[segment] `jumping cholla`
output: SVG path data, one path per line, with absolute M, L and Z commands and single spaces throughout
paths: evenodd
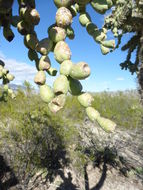
M 31 61 L 35 61 L 35 65 L 37 69 L 37 73 L 34 79 L 35 83 L 40 86 L 40 93 L 41 99 L 47 103 L 50 110 L 55 113 L 64 107 L 66 101 L 66 97 L 68 93 L 77 97 L 79 102 L 86 110 L 88 116 L 91 121 L 97 121 L 99 124 L 105 131 L 110 132 L 114 131 L 116 124 L 108 119 L 101 117 L 100 113 L 92 107 L 93 98 L 91 94 L 82 91 L 82 86 L 79 80 L 86 79 L 91 73 L 89 65 L 81 60 L 77 63 L 73 63 L 71 59 L 72 54 L 68 45 L 65 41 L 66 37 L 70 39 L 74 39 L 75 33 L 72 27 L 73 17 L 79 15 L 79 21 L 82 27 L 86 29 L 88 34 L 100 45 L 101 51 L 104 55 L 118 48 L 121 41 L 121 37 L 128 32 L 135 32 L 135 35 L 130 40 L 121 50 L 128 50 L 128 55 L 126 61 L 120 65 L 122 69 L 129 69 L 132 73 L 137 72 L 142 95 L 143 97 L 143 33 L 142 29 L 143 19 L 143 0 L 134 1 L 130 0 L 53 0 L 57 8 L 58 8 L 55 17 L 55 23 L 48 28 L 48 33 L 45 39 L 39 40 L 34 29 L 35 25 L 38 25 L 40 21 L 40 15 L 36 9 L 35 0 L 18 0 L 19 8 L 19 15 L 12 15 L 12 10 L 13 0 L 0 0 L 0 24 L 3 29 L 3 34 L 6 40 L 11 41 L 13 40 L 14 36 L 11 26 L 16 27 L 18 31 L 24 38 L 24 44 L 28 50 L 28 56 Z M 110 9 L 110 14 L 105 17 L 105 21 L 103 27 L 100 29 L 93 23 L 90 15 L 86 10 L 86 6 L 90 4 L 97 13 L 104 14 Z M 0 63 L 0 79 L 2 79 L 4 87 L 3 95 L 9 94 L 14 98 L 14 93 L 8 88 L 8 83 L 15 78 L 5 70 L 3 60 Z M 50 52 L 54 53 L 55 60 L 60 64 L 60 74 L 55 81 L 52 89 L 46 82 L 46 73 L 54 77 L 57 73 L 56 68 L 52 68 L 52 64 L 48 56 Z M 107 40 L 107 34 L 110 29 L 114 35 L 118 40 L 117 46 L 114 40 Z M 136 49 L 137 53 L 136 60 L 134 64 L 130 61 L 131 53 Z

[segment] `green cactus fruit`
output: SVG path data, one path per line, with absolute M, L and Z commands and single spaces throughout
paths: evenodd
M 34 61 L 38 60 L 38 55 L 36 51 L 31 49 L 29 49 L 28 52 L 28 56 L 31 61 L 33 61 L 36 60 Z
M 1 59 L 0 61 L 0 66 L 4 67 L 5 65 L 5 64 Z
M 57 112 L 64 107 L 66 100 L 66 95 L 65 94 L 61 94 L 57 96 L 53 99 L 52 100 L 49 104 L 48 106 L 51 112 L 56 113 Z
M 70 11 L 72 15 L 72 17 L 75 17 L 77 14 L 77 10 L 75 6 L 73 5 L 72 4 L 69 8 Z
M 81 13 L 79 17 L 79 21 L 82 26 L 86 26 L 87 24 L 91 22 L 91 17 L 90 16 L 87 12 L 85 13 Z
M 72 61 L 69 60 L 65 60 L 65 61 L 61 63 L 60 68 L 60 74 L 68 76 L 70 73 L 71 68 L 73 64 Z
M 45 85 L 41 85 L 40 88 L 40 96 L 43 101 L 47 103 L 49 103 L 54 97 L 54 93 L 51 87 L 46 84 Z
M 67 94 L 69 86 L 69 83 L 67 77 L 63 75 L 61 75 L 57 77 L 53 84 L 53 89 L 55 94 Z
M 9 72 L 6 76 L 6 77 L 9 81 L 13 81 L 15 77 L 11 74 Z
M 39 63 L 39 70 L 48 70 L 50 68 L 51 64 L 51 62 L 48 56 L 41 56 Z
M 70 11 L 70 9 L 69 11 L 66 7 L 62 7 L 58 9 L 56 15 L 56 20 L 57 26 L 65 28 L 63 27 L 65 27 L 69 26 L 72 22 L 72 15 Z
M 82 94 L 78 96 L 78 100 L 80 104 L 84 107 L 86 107 L 86 108 L 91 106 L 91 105 L 94 100 L 94 99 L 91 94 L 87 93 L 88 92 L 84 93 L 84 91 Z
M 61 63 L 66 60 L 70 60 L 71 56 L 71 52 L 69 47 L 67 43 L 63 41 L 61 41 L 57 43 L 54 49 L 54 56 L 57 62 L 60 63 Z
M 103 129 L 104 130 L 107 132 L 113 132 L 115 129 L 116 125 L 117 124 L 112 121 L 108 119 L 102 117 L 98 117 L 97 120 L 97 121 L 99 124 Z
M 115 47 L 115 40 L 107 40 L 109 41 L 104 41 L 103 40 L 102 45 L 108 48 L 110 48 L 114 49 Z
M 92 121 L 96 121 L 99 116 L 100 118 L 100 113 L 95 109 L 92 107 L 87 107 L 86 109 L 86 113 L 90 120 Z
M 104 40 L 106 39 L 106 34 L 101 31 L 103 30 L 98 30 L 94 32 L 93 36 L 94 40 L 98 43 L 100 43 Z
M 13 0 L 0 0 L 0 13 L 4 14 L 8 13 L 11 9 L 13 4 Z
M 5 75 L 9 73 L 9 70 L 8 70 L 4 68 L 2 70 L 3 75 Z
M 56 76 L 58 71 L 54 68 L 50 67 L 47 71 L 47 73 L 51 76 Z
M 34 82 L 39 85 L 44 85 L 46 81 L 46 75 L 44 71 L 37 71 L 39 72 L 35 75 Z
M 3 85 L 3 89 L 4 91 L 8 91 L 9 87 L 8 84 L 4 84 L 6 85 Z
M 69 83 L 69 90 L 70 94 L 71 94 L 75 96 L 79 95 L 79 93 L 80 95 L 82 90 L 82 86 L 80 82 L 80 81 L 77 80 L 70 77 L 68 77 Z
M 53 46 L 53 41 L 48 38 L 44 38 L 43 40 L 39 41 L 38 46 L 37 44 L 36 50 L 43 55 L 46 55 L 52 50 Z
M 0 79 L 4 78 L 3 77 L 3 74 L 1 69 L 0 71 Z
M 4 27 L 3 30 L 3 35 L 7 41 L 11 42 L 14 38 L 15 36 L 11 28 L 9 27 Z
M 30 49 L 35 50 L 38 43 L 38 40 L 36 35 L 34 34 L 28 34 L 25 36 L 25 40 L 27 45 Z
M 107 0 L 91 0 L 91 2 L 90 2 L 92 7 L 93 7 L 95 11 L 101 14 L 104 14 L 109 8 L 107 2 Z
M 84 5 L 88 4 L 91 0 L 76 0 L 74 1 L 80 5 Z
M 12 18 L 11 22 L 12 26 L 17 27 L 17 25 L 20 21 L 20 17 L 18 16 L 12 16 Z
M 18 32 L 22 35 L 27 35 L 29 32 L 30 34 L 30 32 L 32 29 L 32 27 L 31 27 L 26 23 L 22 20 L 23 21 L 18 22 L 17 27 Z
M 71 69 L 70 72 L 70 76 L 75 79 L 80 80 L 87 78 L 90 74 L 90 72 L 91 72 L 89 67 L 87 63 L 83 62 L 80 62 L 76 64 L 73 64 Z
M 110 9 L 113 5 L 113 1 L 111 0 L 106 0 L 108 5 L 108 9 Z
M 66 29 L 66 33 L 68 38 L 70 39 L 74 39 L 75 36 L 73 28 L 70 26 L 69 25 Z
M 98 31 L 98 29 L 96 25 L 91 22 L 86 24 L 86 29 L 89 35 L 93 36 L 95 31 Z
M 64 29 L 60 27 L 55 26 L 51 28 L 50 28 L 49 32 L 49 36 L 52 41 L 56 43 L 60 41 L 64 41 L 66 37 L 66 33 L 65 29 Z
M 101 44 L 100 46 L 102 54 L 105 55 L 109 53 L 110 51 L 110 49 L 106 47 Z
M 62 7 L 66 7 L 70 6 L 73 2 L 73 0 L 54 0 L 54 2 L 57 7 L 58 8 Z

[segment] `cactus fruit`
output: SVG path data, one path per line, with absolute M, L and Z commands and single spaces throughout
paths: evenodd
M 69 83 L 67 77 L 63 75 L 61 75 L 57 77 L 53 84 L 53 89 L 55 94 L 67 94 L 69 86 Z
M 77 10 L 75 6 L 73 5 L 72 4 L 69 8 L 70 11 L 72 15 L 72 17 L 75 17 L 77 14 Z
M 83 62 L 78 62 L 77 64 L 73 64 L 71 69 L 70 72 L 70 76 L 75 79 L 80 80 L 87 78 L 90 74 L 90 72 L 91 72 L 89 67 L 87 63 Z
M 38 44 L 36 48 L 37 51 L 43 55 L 47 55 L 52 49 L 53 45 L 53 41 L 48 38 L 46 38 L 42 39 L 42 40 L 38 42 Z
M 91 121 L 96 121 L 99 116 L 100 118 L 100 113 L 95 109 L 92 107 L 87 107 L 86 110 L 87 115 Z
M 39 63 L 39 70 L 48 70 L 50 68 L 51 64 L 51 62 L 48 56 L 41 56 Z
M 69 47 L 67 43 L 63 41 L 61 41 L 57 43 L 54 49 L 54 56 L 57 62 L 61 63 L 66 60 L 70 60 L 71 56 L 71 52 Z
M 62 7 L 66 7 L 70 6 L 73 2 L 73 0 L 54 0 L 54 2 L 57 7 L 58 8 Z
M 110 40 L 106 41 L 102 41 L 102 45 L 108 48 L 113 48 L 114 50 L 115 46 L 115 40 Z
M 50 67 L 47 71 L 47 73 L 51 76 L 56 76 L 58 71 L 54 68 Z
M 78 96 L 78 100 L 80 104 L 84 107 L 86 107 L 86 108 L 91 106 L 91 105 L 94 100 L 94 99 L 91 94 L 87 93 L 82 93 L 82 94 Z
M 60 66 L 60 74 L 68 76 L 70 73 L 71 68 L 73 64 L 72 61 L 68 60 L 66 60 L 62 62 Z
M 31 49 L 29 49 L 28 52 L 28 56 L 31 61 L 36 60 L 34 61 L 38 60 L 38 55 L 36 51 Z
M 39 72 L 35 75 L 34 82 L 39 85 L 44 85 L 46 81 L 46 75 L 44 71 L 37 71 Z
M 82 26 L 86 26 L 87 24 L 91 22 L 91 17 L 90 16 L 87 12 L 85 13 L 81 13 L 79 17 L 79 21 Z
M 88 34 L 93 36 L 94 32 L 98 30 L 97 26 L 91 22 L 86 24 L 86 29 L 88 33 Z
M 25 36 L 25 40 L 27 45 L 30 49 L 35 50 L 36 46 L 37 46 L 38 42 L 37 36 L 33 34 L 28 34 Z
M 109 8 L 106 0 L 91 0 L 91 2 L 90 2 L 92 7 L 93 7 L 95 11 L 101 14 L 104 14 Z
M 117 124 L 112 121 L 108 119 L 102 117 L 98 117 L 97 120 L 97 121 L 99 124 L 103 129 L 104 130 L 107 132 L 113 132 L 115 129 L 116 125 Z
M 13 81 L 15 77 L 11 74 L 9 72 L 6 76 L 6 77 L 8 80 L 9 81 Z
M 52 41 L 56 43 L 60 41 L 64 41 L 66 37 L 66 33 L 65 29 L 64 29 L 60 27 L 55 26 L 49 29 L 49 36 Z
M 47 103 L 49 103 L 54 97 L 54 93 L 51 87 L 46 84 L 45 85 L 41 85 L 40 88 L 40 96 L 43 101 Z
M 56 113 L 57 112 L 64 107 L 66 100 L 66 95 L 65 94 L 61 94 L 57 96 L 53 99 L 52 100 L 48 105 L 49 108 L 51 112 Z
M 70 39 L 74 39 L 75 36 L 73 28 L 70 26 L 69 25 L 66 29 L 66 33 L 68 38 Z
M 9 27 L 4 27 L 3 30 L 3 35 L 7 41 L 11 42 L 14 38 L 15 36 L 11 28 Z
M 17 27 L 18 32 L 22 35 L 28 35 L 26 34 L 30 33 L 31 29 L 31 27 L 26 23 L 22 20 L 23 21 L 18 22 Z
M 98 30 L 94 32 L 93 36 L 94 40 L 98 43 L 100 43 L 104 40 L 106 39 L 106 34 L 101 31 L 103 30 Z
M 110 49 L 106 47 L 101 44 L 101 46 L 100 44 L 102 54 L 105 55 L 109 53 L 110 51 Z
M 70 11 L 70 9 L 69 11 L 66 7 L 62 7 L 58 9 L 56 15 L 56 20 L 57 26 L 65 28 L 63 27 L 65 27 L 69 26 L 72 22 L 72 15 Z
M 81 83 L 77 80 L 70 77 L 68 77 L 69 83 L 69 90 L 70 94 L 74 95 L 75 96 L 79 95 L 80 93 L 81 95 L 82 87 Z
M 88 4 L 91 0 L 76 0 L 74 1 L 80 5 L 84 5 Z

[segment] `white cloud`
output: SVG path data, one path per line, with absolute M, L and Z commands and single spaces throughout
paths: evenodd
M 34 79 L 34 77 L 37 72 L 36 68 L 35 67 L 35 66 L 28 64 L 27 63 L 18 61 L 14 59 L 10 59 L 6 58 L 4 54 L 0 51 L 0 59 L 4 61 L 5 63 L 5 68 L 7 68 L 10 72 L 12 74 L 16 77 L 15 78 L 13 82 L 15 84 L 22 85 L 25 80 L 29 81 L 31 84 L 35 86 L 33 81 Z M 47 75 L 47 83 L 51 85 L 53 82 L 54 78 L 53 78 L 49 76 L 49 78 Z
M 119 77 L 115 79 L 118 81 L 122 81 L 126 80 L 122 77 Z

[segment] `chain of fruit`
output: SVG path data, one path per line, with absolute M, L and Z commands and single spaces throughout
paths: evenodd
M 4 18 L 7 14 L 11 13 L 8 20 L 6 24 L 2 24 L 5 38 L 9 41 L 13 40 L 14 35 L 10 27 L 11 25 L 17 27 L 19 33 L 24 36 L 24 43 L 28 50 L 28 56 L 31 61 L 35 61 L 35 64 L 37 69 L 37 73 L 33 81 L 39 86 L 41 99 L 48 104 L 49 109 L 54 113 L 58 112 L 58 111 L 64 107 L 68 93 L 72 95 L 77 96 L 79 102 L 86 110 L 88 116 L 91 121 L 97 121 L 99 124 L 105 131 L 110 132 L 114 131 L 116 124 L 108 119 L 101 117 L 99 112 L 92 107 L 93 98 L 91 94 L 87 92 L 82 92 L 82 86 L 80 80 L 86 79 L 90 74 L 90 68 L 88 64 L 84 62 L 73 63 L 71 60 L 71 51 L 68 45 L 65 41 L 66 37 L 70 39 L 74 39 L 74 31 L 71 25 L 73 21 L 73 17 L 80 13 L 79 20 L 80 24 L 84 27 L 86 27 L 87 32 L 93 37 L 96 42 L 100 44 L 102 54 L 109 54 L 110 50 L 115 48 L 115 40 L 106 40 L 106 34 L 107 30 L 104 28 L 100 30 L 97 27 L 94 23 L 92 23 L 90 15 L 86 11 L 86 5 L 90 2 L 93 8 L 98 12 L 102 14 L 106 12 L 113 4 L 112 0 L 106 1 L 102 0 L 103 2 L 95 0 L 89 1 L 91 0 L 53 0 L 58 9 L 55 18 L 56 22 L 48 28 L 48 36 L 41 40 L 39 40 L 35 31 L 34 32 L 34 27 L 39 24 L 40 16 L 38 12 L 35 8 L 35 0 L 18 0 L 19 6 L 19 16 L 12 16 L 12 0 L 8 0 L 4 1 L 0 1 L 0 11 L 2 6 L 9 6 L 9 12 L 7 8 L 5 12 L 0 12 Z M 53 52 L 55 59 L 60 65 L 59 75 L 54 82 L 52 89 L 46 82 L 46 74 L 53 76 L 57 75 L 57 70 L 51 66 L 51 62 L 48 56 L 49 52 Z

